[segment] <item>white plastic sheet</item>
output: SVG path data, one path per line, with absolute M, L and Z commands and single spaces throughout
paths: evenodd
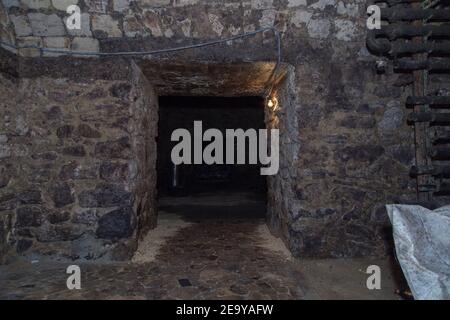
M 433 211 L 420 206 L 412 205 L 386 205 L 388 214 L 393 227 L 394 240 L 398 259 L 414 297 L 419 300 L 443 299 L 450 300 L 450 205 L 437 209 Z

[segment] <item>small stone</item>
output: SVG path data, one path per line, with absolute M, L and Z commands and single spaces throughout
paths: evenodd
M 131 148 L 128 137 L 123 137 L 123 138 L 113 141 L 100 142 L 96 144 L 95 149 L 95 155 L 99 157 L 112 158 L 120 158 L 125 159 L 131 157 L 131 152 L 130 148 Z
M 112 86 L 110 90 L 112 96 L 118 98 L 125 100 L 128 100 L 129 98 L 130 93 L 131 89 L 131 85 L 127 83 L 120 83 Z
M 101 133 L 98 131 L 90 127 L 89 125 L 85 124 L 80 124 L 78 127 L 78 132 L 80 136 L 87 138 L 99 138 L 101 137 Z
M 36 233 L 36 237 L 39 242 L 45 242 L 68 241 L 72 241 L 78 238 L 83 235 L 84 231 L 75 225 L 57 224 L 58 225 L 46 224 L 38 229 Z
M 131 207 L 125 207 L 110 212 L 106 214 L 99 219 L 98 226 L 96 233 L 97 237 L 105 239 L 110 239 L 127 238 L 131 236 L 133 232 L 134 228 L 132 221 L 134 212 Z
M 146 0 L 146 5 L 150 6 L 151 7 L 159 7 L 163 6 L 170 5 L 171 0 Z M 176 6 L 176 4 L 185 3 L 190 1 L 191 2 L 195 2 L 199 0 L 177 0 L 179 1 L 175 1 L 174 6 Z
M 40 13 L 29 13 L 28 16 L 33 32 L 34 36 L 65 36 L 65 29 L 62 21 L 60 17 L 55 14 L 48 15 Z
M 106 207 L 110 207 L 122 205 L 130 205 L 132 198 L 132 194 L 129 192 L 124 190 L 122 186 L 118 185 L 110 184 L 98 184 L 94 190 L 89 190 L 81 192 L 79 196 L 79 205 L 85 208 Z
M 62 180 L 67 180 L 72 179 L 76 180 L 89 179 L 94 179 L 97 177 L 96 170 L 93 168 L 87 167 L 85 168 L 77 162 L 74 161 L 67 164 L 62 167 L 59 174 L 59 178 Z
M 32 35 L 32 31 L 31 27 L 26 18 L 26 16 L 16 16 L 12 15 L 14 16 L 10 16 L 10 18 L 14 25 L 15 32 L 17 37 L 21 37 L 28 36 Z
M 102 98 L 106 96 L 106 92 L 101 88 L 94 88 L 93 90 L 89 92 L 86 96 L 90 99 L 92 100 Z
M 98 221 L 98 217 L 97 210 L 95 209 L 92 209 L 88 210 L 76 212 L 75 212 L 71 222 L 75 223 L 89 225 L 93 225 Z
M 288 7 L 292 7 L 305 6 L 307 5 L 307 0 L 288 0 Z
M 29 128 L 26 120 L 24 116 L 22 115 L 18 115 L 16 118 L 16 120 L 15 131 L 17 135 L 22 136 L 26 135 L 29 131 Z
M 52 0 L 52 4 L 55 9 L 66 12 L 67 8 L 71 5 L 76 5 L 78 2 L 78 0 Z
M 19 239 L 16 246 L 17 253 L 21 254 L 28 250 L 32 245 L 33 243 L 33 241 L 28 239 Z
M 103 241 L 99 241 L 92 232 L 86 232 L 80 237 L 71 242 L 71 251 L 73 259 L 84 259 L 88 260 L 97 259 L 102 257 L 108 252 L 108 248 L 103 245 Z
M 308 24 L 307 26 L 308 30 L 308 32 L 311 38 L 324 39 L 328 37 L 330 33 L 331 25 L 330 21 L 326 19 L 311 19 Z
M 371 163 L 384 154 L 385 151 L 383 147 L 379 146 L 367 145 L 361 145 L 357 146 L 350 146 L 345 148 L 337 154 L 342 160 L 346 161 L 350 160 L 361 161 L 367 161 Z
M 393 107 L 386 110 L 381 121 L 378 124 L 378 130 L 382 133 L 388 133 L 397 130 L 404 125 L 404 111 L 399 107 Z
M 6 187 L 9 183 L 11 179 L 11 176 L 6 167 L 2 166 L 1 168 L 0 166 L 0 188 L 2 188 Z
M 17 197 L 22 204 L 37 204 L 41 203 L 41 192 L 38 190 L 24 190 L 26 191 L 19 192 L 17 195 Z
M 273 0 L 251 0 L 251 8 L 254 9 L 263 9 L 272 8 L 273 6 Z
M 43 168 L 33 168 L 28 178 L 30 182 L 41 183 L 49 181 L 51 175 L 51 171 L 49 169 Z
M 86 152 L 83 146 L 81 145 L 77 145 L 79 146 L 73 146 L 67 147 L 63 149 L 63 154 L 76 157 L 84 157 L 86 154 Z
M 122 37 L 122 32 L 119 28 L 119 21 L 113 19 L 111 16 L 107 15 L 97 15 L 92 17 L 91 21 L 92 25 L 92 29 L 94 33 L 98 32 L 102 33 L 100 38 L 108 37 L 112 37 L 116 38 L 118 37 Z
M 60 107 L 58 106 L 52 106 L 46 113 L 47 119 L 52 120 L 60 119 L 62 116 L 62 112 Z
M 129 9 L 130 7 L 130 2 L 133 0 L 113 0 L 113 10 L 117 12 L 123 12 Z
M 351 21 L 343 19 L 338 19 L 334 20 L 335 28 L 337 31 L 335 35 L 338 40 L 347 41 L 351 41 L 355 39 L 357 35 L 357 26 Z
M 86 0 L 83 2 L 87 5 L 88 9 L 89 12 L 104 13 L 106 13 L 108 4 L 108 0 Z
M 19 49 L 19 53 L 21 56 L 32 57 L 39 57 L 41 53 L 39 49 L 34 48 L 30 48 L 30 47 L 30 46 L 37 47 L 41 47 L 42 43 L 41 38 L 37 37 L 21 37 L 17 39 L 17 43 L 18 47 L 26 47 L 28 46 L 29 48 L 24 48 Z
M 43 43 L 45 48 L 55 49 L 59 51 L 67 51 L 69 50 L 70 42 L 69 38 L 65 37 L 46 37 L 44 38 L 43 39 Z M 65 54 L 61 53 L 44 51 L 43 54 L 45 56 L 60 56 Z
M 91 38 L 87 38 L 75 37 L 72 41 L 72 47 L 71 45 L 72 50 L 76 51 L 85 52 L 93 52 L 91 53 L 99 52 L 99 41 L 96 39 Z M 81 55 L 79 55 L 83 57 L 85 56 Z
M 46 152 L 34 154 L 32 156 L 33 159 L 41 159 L 45 160 L 52 161 L 58 158 L 58 156 L 56 152 L 50 151 L 52 152 Z
M 0 159 L 5 158 L 7 158 L 11 156 L 11 150 L 9 146 L 8 145 L 4 145 L 0 144 Z
M 391 151 L 392 157 L 401 163 L 405 165 L 412 165 L 412 163 L 414 159 L 414 147 L 410 145 L 396 145 L 398 146 L 393 146 L 390 151 Z
M 19 0 L 2 0 L 3 6 L 7 9 L 12 8 L 10 7 L 15 7 L 19 8 L 20 6 Z
M 347 128 L 355 129 L 369 129 L 375 127 L 376 123 L 375 119 L 372 117 L 365 117 L 357 116 L 359 117 L 353 116 L 348 116 L 346 117 L 340 121 L 340 126 Z
M 108 162 L 102 164 L 99 171 L 100 173 L 100 178 L 113 181 L 124 180 L 128 177 L 129 173 L 128 163 L 116 163 Z
M 41 208 L 33 206 L 31 207 L 26 207 L 18 208 L 16 214 L 16 220 L 15 227 L 19 228 L 28 227 L 37 227 L 41 226 L 42 222 L 42 212 Z
M 50 5 L 50 0 L 22 0 L 20 1 L 30 9 L 47 9 Z
M 73 126 L 69 125 L 65 125 L 58 128 L 57 127 L 56 133 L 57 137 L 62 139 L 70 137 L 73 131 Z
M 75 200 L 70 187 L 67 183 L 59 183 L 51 187 L 52 199 L 56 208 L 60 208 L 73 203 Z
M 15 195 L 16 194 L 10 193 L 12 194 L 7 194 L 0 196 L 0 212 L 3 211 L 8 211 L 13 210 L 15 209 L 17 205 L 17 201 Z
M 47 220 L 52 224 L 56 224 L 68 221 L 70 218 L 70 213 L 66 211 L 62 212 L 60 212 L 56 211 L 51 213 L 47 216 Z

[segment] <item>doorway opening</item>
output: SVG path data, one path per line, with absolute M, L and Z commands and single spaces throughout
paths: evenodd
M 191 152 L 191 164 L 185 164 L 175 165 L 171 158 L 172 150 L 180 141 L 171 141 L 172 133 L 178 129 L 186 129 L 193 138 L 191 142 L 192 150 L 198 141 L 194 137 L 194 122 L 201 125 L 203 134 L 207 129 L 218 129 L 225 138 L 227 129 L 241 129 L 245 131 L 249 129 L 265 129 L 264 99 L 256 96 L 235 97 L 189 96 L 160 96 L 159 101 L 159 114 L 157 150 L 157 182 L 159 214 L 174 213 L 188 219 L 229 218 L 249 219 L 254 218 L 264 218 L 266 214 L 266 198 L 267 190 L 266 177 L 260 174 L 260 164 L 249 164 L 249 142 L 246 138 L 246 147 L 245 164 L 213 164 L 194 164 L 194 156 Z M 201 150 L 211 143 L 204 141 Z M 225 159 L 225 150 L 222 151 Z
M 142 190 L 154 190 L 149 206 L 149 219 L 143 219 L 138 229 L 142 231 L 133 261 L 149 262 L 159 257 L 171 264 L 176 260 L 182 265 L 193 256 L 198 256 L 197 246 L 219 252 L 226 256 L 231 247 L 239 251 L 236 256 L 249 256 L 246 252 L 238 250 L 244 246 L 253 252 L 256 246 L 280 242 L 280 248 L 285 248 L 282 242 L 289 248 L 298 243 L 290 240 L 292 232 L 290 228 L 292 201 L 295 197 L 293 185 L 297 169 L 295 163 L 299 148 L 296 111 L 298 103 L 295 90 L 294 67 L 284 64 L 276 68 L 276 64 L 271 62 L 241 62 L 237 63 L 156 61 L 149 59 L 137 65 L 139 77 L 145 85 L 140 93 L 145 97 L 142 110 L 144 117 L 148 110 L 156 110 L 151 115 L 153 136 L 146 140 L 151 142 L 151 148 L 140 148 L 143 153 L 141 164 L 146 165 L 150 172 L 145 177 Z M 257 133 L 258 154 L 256 163 L 263 163 L 264 168 L 273 168 L 272 139 L 267 137 L 270 165 L 264 164 L 259 153 L 260 129 L 266 129 L 269 135 L 275 129 L 279 134 L 279 146 L 273 154 L 278 156 L 277 173 L 263 177 L 260 165 L 248 165 L 248 159 L 239 165 L 207 165 L 203 164 L 187 165 L 179 164 L 175 169 L 171 158 L 172 148 L 183 140 L 179 138 L 172 142 L 171 135 L 176 129 L 184 129 L 190 137 L 192 150 L 195 121 L 201 121 L 203 135 L 209 128 L 217 129 L 226 141 L 223 131 L 227 129 L 255 129 Z M 202 146 L 204 152 L 211 140 L 205 140 Z M 248 141 L 244 141 L 245 154 L 248 155 Z M 216 241 L 217 247 L 211 248 L 211 241 Z M 143 192 L 143 199 L 148 199 L 147 193 Z M 207 257 L 200 264 L 208 263 Z M 184 256 L 173 252 L 185 252 Z M 150 227 L 146 233 L 146 226 Z

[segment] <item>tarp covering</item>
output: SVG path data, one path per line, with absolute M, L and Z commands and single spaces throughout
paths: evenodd
M 415 299 L 421 300 L 438 299 L 450 300 L 450 205 L 437 209 L 433 211 L 420 206 L 412 205 L 387 205 L 386 207 L 392 225 L 397 257 Z

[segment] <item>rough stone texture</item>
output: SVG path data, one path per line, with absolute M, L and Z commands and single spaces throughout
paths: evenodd
M 98 227 L 96 231 L 96 235 L 100 238 L 107 239 L 126 238 L 131 236 L 133 232 L 134 227 L 132 222 L 133 216 L 133 210 L 129 207 L 125 207 L 107 213 L 100 218 L 98 222 Z
M 28 16 L 34 36 L 61 36 L 65 35 L 65 28 L 62 21 L 60 17 L 55 14 L 48 15 L 41 13 L 29 13 Z
M 23 4 L 30 9 L 47 9 L 50 5 L 50 0 L 20 0 L 22 4 Z
M 72 44 L 71 48 L 73 51 L 92 52 L 98 52 L 99 50 L 99 43 L 97 39 L 87 38 L 75 37 L 72 42 Z
M 10 7 L 16 6 L 17 7 L 19 6 L 16 0 L 3 0 L 0 4 L 0 39 L 4 42 L 9 43 L 14 45 L 16 42 L 14 30 L 14 25 L 11 20 L 12 20 L 7 11 Z M 2 44 L 0 47 L 8 51 L 16 53 L 15 49 L 8 46 Z
M 32 30 L 30 24 L 29 24 L 26 16 L 10 16 L 11 20 L 14 25 L 15 34 L 19 37 L 28 36 L 32 35 Z
M 53 7 L 56 9 L 66 12 L 67 8 L 71 5 L 75 5 L 78 4 L 78 0 L 51 0 Z
M 93 33 L 97 38 L 114 37 L 121 37 L 122 33 L 119 27 L 119 21 L 115 20 L 109 15 L 100 15 L 96 16 L 93 16 L 91 20 Z
M 398 265 L 386 259 L 371 259 L 293 260 L 283 251 L 278 250 L 274 244 L 279 242 L 268 232 L 263 220 L 214 219 L 208 223 L 209 227 L 205 229 L 204 222 L 191 223 L 174 234 L 161 234 L 154 243 L 149 243 L 156 255 L 152 261 L 144 263 L 97 263 L 77 261 L 82 273 L 82 290 L 67 290 L 66 285 L 68 263 L 41 260 L 37 263 L 32 264 L 28 261 L 20 261 L 0 266 L 0 299 L 12 300 L 19 299 L 41 299 L 56 300 L 67 299 L 134 300 L 139 299 L 160 300 L 175 299 L 188 300 L 219 299 L 228 300 L 321 299 L 372 299 L 376 300 L 401 299 L 393 292 L 406 286 L 401 281 L 401 272 Z M 365 283 L 367 275 L 361 271 L 373 264 L 382 267 L 382 290 L 367 290 Z M 95 246 L 94 242 L 85 252 L 84 258 L 90 260 L 98 258 L 89 254 Z M 25 250 L 31 244 L 26 239 L 20 243 L 20 249 Z M 169 226 L 165 231 L 171 230 L 177 221 L 173 219 L 165 223 Z M 188 286 L 181 286 L 180 279 L 186 279 Z M 78 238 L 72 244 L 79 247 Z M 87 244 L 87 238 L 83 238 L 83 243 Z M 154 248 L 161 243 L 160 249 Z
M 282 60 L 288 65 L 285 78 L 276 88 L 280 108 L 267 112 L 267 127 L 280 128 L 281 135 L 279 175 L 269 179 L 269 219 L 272 230 L 283 238 L 296 256 L 341 257 L 385 254 L 386 221 L 379 212 L 385 203 L 406 201 L 414 196 L 414 181 L 409 178 L 408 170 L 412 157 L 413 136 L 405 121 L 407 111 L 400 102 L 411 92 L 408 84 L 399 87 L 398 76 L 390 73 L 380 75 L 373 71 L 374 60 L 365 49 L 365 4 L 358 0 L 340 1 L 331 0 L 215 1 L 200 0 L 160 1 L 139 0 L 127 10 L 126 1 L 84 1 L 83 16 L 92 20 L 92 26 L 83 18 L 83 31 L 67 36 L 62 17 L 53 9 L 14 10 L 10 15 L 28 17 L 34 37 L 17 35 L 17 43 L 43 45 L 44 37 L 67 37 L 73 50 L 98 52 L 151 50 L 190 44 L 232 35 L 273 25 L 282 32 Z M 16 59 L 0 59 L 0 105 L 0 133 L 9 139 L 0 143 L 0 164 L 9 173 L 6 186 L 0 189 L 1 195 L 14 194 L 30 188 L 41 191 L 43 208 L 72 212 L 73 218 L 57 228 L 43 226 L 54 236 L 46 237 L 37 226 L 11 231 L 17 209 L 31 205 L 8 199 L 0 218 L 2 248 L 12 247 L 28 233 L 34 244 L 27 250 L 22 241 L 20 251 L 29 252 L 42 240 L 79 237 L 79 248 L 94 247 L 94 235 L 99 218 L 107 212 L 132 205 L 138 224 L 131 239 L 154 223 L 154 174 L 156 106 L 155 95 L 164 92 L 179 94 L 239 94 L 239 86 L 218 81 L 229 63 L 272 61 L 258 74 L 237 68 L 232 71 L 248 91 L 271 70 L 276 55 L 273 34 L 267 33 L 250 38 L 206 48 L 159 55 L 155 60 L 136 60 L 143 73 L 125 58 L 80 59 L 74 58 Z M 66 181 L 74 193 L 75 202 L 55 209 L 49 186 Z M 0 38 L 15 41 L 8 15 L 2 6 Z M 120 197 L 108 194 L 107 201 L 92 198 L 105 196 L 101 184 L 119 185 Z M 95 222 L 89 225 L 70 223 L 89 210 L 98 210 L 87 216 Z M 24 49 L 19 54 L 30 57 L 41 54 L 38 50 Z M 129 169 L 107 167 L 109 161 L 126 165 Z M 86 205 L 114 205 L 110 208 L 80 207 L 80 200 Z M 100 136 L 85 127 L 79 128 L 82 123 L 99 132 Z M 222 67 L 210 67 L 209 62 L 222 63 Z M 218 91 L 225 84 L 234 90 Z M 263 80 L 254 86 L 261 92 Z M 10 80 L 15 74 L 22 80 Z
M 157 109 L 151 87 L 135 69 L 134 77 L 127 80 L 96 80 L 88 77 L 78 81 L 61 78 L 55 79 L 44 77 L 17 79 L 8 79 L 1 75 L 0 95 L 2 99 L 0 103 L 0 149 L 1 153 L 0 164 L 1 177 L 0 182 L 0 250 L 2 259 L 14 250 L 20 254 L 57 254 L 66 258 L 83 257 L 90 249 L 93 256 L 108 254 L 115 259 L 127 259 L 134 251 L 138 234 L 136 227 L 138 222 L 143 226 L 141 232 L 155 224 L 155 212 L 152 207 L 155 203 L 155 159 L 148 150 L 155 148 Z M 76 244 L 67 252 L 58 250 L 76 239 Z

